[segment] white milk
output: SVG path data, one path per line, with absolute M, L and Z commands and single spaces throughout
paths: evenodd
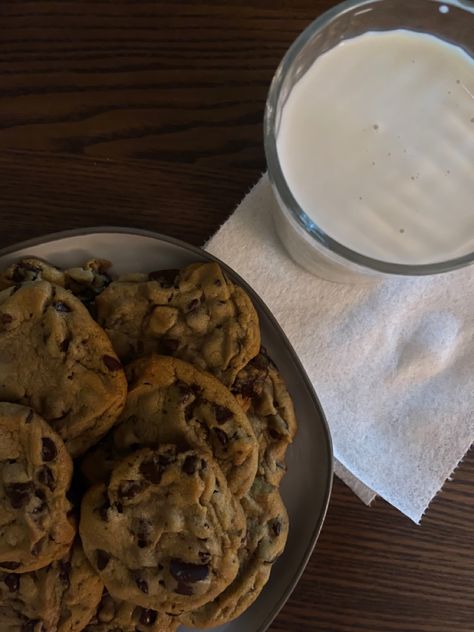
M 319 57 L 293 89 L 283 110 L 277 144 L 279 160 L 290 189 L 301 207 L 324 232 L 342 244 L 367 256 L 394 263 L 423 264 L 447 260 L 474 251 L 474 60 L 464 51 L 433 36 L 404 30 L 370 32 L 344 42 Z

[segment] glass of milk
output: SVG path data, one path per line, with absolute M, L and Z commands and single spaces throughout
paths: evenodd
M 353 0 L 340 4 L 314 21 L 291 46 L 276 72 L 269 93 L 265 115 L 265 147 L 269 176 L 276 196 L 275 221 L 280 238 L 295 261 L 317 275 L 333 281 L 373 280 L 387 274 L 410 275 L 434 274 L 458 268 L 474 261 L 474 3 L 466 1 L 408 0 Z

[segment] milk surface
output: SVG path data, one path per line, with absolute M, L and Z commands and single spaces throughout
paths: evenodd
M 444 261 L 474 251 L 474 60 L 463 50 L 431 35 L 404 30 L 381 32 L 369 32 L 343 42 L 319 57 L 294 87 L 283 109 L 277 140 L 277 150 L 283 173 L 296 200 L 310 218 L 330 237 L 357 252 L 384 261 L 407 264 L 424 264 Z

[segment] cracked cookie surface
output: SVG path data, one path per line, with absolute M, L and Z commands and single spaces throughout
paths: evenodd
M 28 407 L 7 403 L 0 404 L 0 569 L 20 573 L 40 568 L 63 556 L 69 548 L 75 533 L 75 527 L 69 516 L 71 506 L 66 494 L 70 485 L 72 473 L 72 461 L 61 439 L 42 418 L 37 415 Z
M 98 484 L 87 492 L 82 502 L 80 532 L 85 552 L 93 567 L 98 571 L 108 591 L 113 597 L 133 602 L 142 607 L 173 614 L 179 614 L 209 601 L 226 588 L 236 576 L 238 569 L 237 552 L 246 533 L 246 521 L 240 504 L 230 492 L 223 474 L 209 453 L 197 450 L 178 452 L 175 446 L 162 446 L 159 450 L 141 449 L 119 463 L 113 470 L 108 484 Z
M 126 381 L 124 371 L 105 333 L 94 321 L 82 303 L 71 292 L 45 281 L 35 281 L 0 292 L 0 399 L 29 405 L 45 418 L 52 427 L 63 439 L 73 458 L 80 455 L 103 436 L 119 416 L 126 398 Z
M 151 273 L 146 281 L 142 280 L 143 276 L 131 277 L 131 281 L 121 280 L 112 283 L 96 300 L 98 320 L 109 336 L 119 357 L 124 361 L 129 361 L 152 352 L 178 357 L 212 373 L 227 385 L 231 384 L 239 370 L 258 353 L 260 342 L 258 315 L 250 299 L 244 290 L 230 281 L 217 263 L 197 263 L 180 270 L 171 270 Z

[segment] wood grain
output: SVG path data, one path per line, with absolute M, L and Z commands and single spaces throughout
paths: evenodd
M 250 3 L 242 0 L 151 2 L 66 2 L 0 2 L 0 215 L 2 223 L 0 246 L 52 231 L 82 226 L 110 224 L 148 228 L 202 244 L 228 215 L 265 168 L 262 141 L 262 118 L 267 89 L 275 68 L 289 43 L 310 20 L 334 3 L 327 0 L 254 0 Z M 371 509 L 365 506 L 337 479 L 328 515 L 318 546 L 299 585 L 271 628 L 272 632 L 474 632 L 474 452 L 470 453 L 430 508 L 420 528 L 379 499 Z

